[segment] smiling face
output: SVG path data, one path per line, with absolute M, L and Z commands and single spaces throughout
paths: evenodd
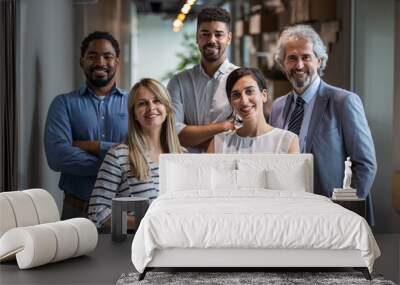
M 199 25 L 197 32 L 197 44 L 202 56 L 202 60 L 204 60 L 211 63 L 216 62 L 223 62 L 225 59 L 225 54 L 227 46 L 230 44 L 231 38 L 231 34 L 226 23 L 217 21 L 212 21 L 210 22 L 204 22 Z
M 243 122 L 261 119 L 265 120 L 263 112 L 263 105 L 267 100 L 267 90 L 260 90 L 255 79 L 250 75 L 246 75 L 238 80 L 234 85 L 230 94 L 232 96 L 230 97 L 232 107 L 235 111 L 241 118 Z
M 313 44 L 305 39 L 299 39 L 290 41 L 286 44 L 285 51 L 285 56 L 283 64 L 284 70 L 289 81 L 290 81 L 297 93 L 301 94 L 313 81 L 317 76 L 319 68 L 321 64 L 321 60 L 316 57 L 313 50 Z
M 138 90 L 135 96 L 134 101 L 134 114 L 135 118 L 139 123 L 142 127 L 144 131 L 148 131 L 155 130 L 161 128 L 166 118 L 167 114 L 166 108 L 156 96 L 150 90 L 145 87 L 141 86 Z
M 109 84 L 112 85 L 114 84 L 116 71 L 119 65 L 119 59 L 116 55 L 115 49 L 113 47 L 110 41 L 103 39 L 98 39 L 90 42 L 86 51 L 84 55 L 80 60 L 80 64 L 85 74 L 87 80 L 90 85 L 95 88 L 100 88 L 105 86 Z

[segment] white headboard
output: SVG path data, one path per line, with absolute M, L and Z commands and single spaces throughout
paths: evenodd
M 313 158 L 312 154 L 161 154 L 160 159 L 159 172 L 160 194 L 170 191 L 177 187 L 182 187 L 182 180 L 188 188 L 207 188 L 211 187 L 212 173 L 227 173 L 233 170 L 245 171 L 250 176 L 264 170 L 267 175 L 270 187 L 266 187 L 275 190 L 291 190 L 304 191 L 313 193 Z M 196 176 L 189 178 L 194 171 L 196 172 Z M 228 175 L 224 180 L 229 180 Z

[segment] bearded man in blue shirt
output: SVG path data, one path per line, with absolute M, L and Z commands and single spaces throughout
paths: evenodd
M 111 145 L 122 142 L 126 138 L 128 121 L 127 107 L 128 93 L 116 87 L 115 77 L 120 61 L 119 57 L 120 51 L 118 42 L 110 33 L 97 31 L 88 35 L 81 43 L 81 50 L 80 65 L 86 77 L 86 84 L 79 89 L 56 97 L 53 101 L 49 109 L 45 127 L 44 142 L 47 159 L 50 168 L 61 173 L 59 187 L 64 193 L 64 203 L 61 218 L 66 219 L 87 216 L 87 204 L 90 197 L 100 164 Z

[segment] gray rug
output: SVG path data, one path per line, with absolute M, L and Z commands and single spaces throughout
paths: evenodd
M 361 272 L 148 272 L 144 280 L 138 281 L 139 273 L 134 273 L 122 274 L 116 285 L 140 285 L 153 284 L 162 285 L 166 284 L 173 285 L 199 284 L 228 285 L 264 284 L 271 285 L 314 284 L 343 285 L 348 284 L 354 285 L 363 284 L 396 285 L 392 281 L 384 280 L 382 276 L 376 275 L 372 275 L 373 281 L 366 280 Z

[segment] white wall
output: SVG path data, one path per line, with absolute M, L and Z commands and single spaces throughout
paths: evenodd
M 73 5 L 71 0 L 19 0 L 17 54 L 17 90 L 19 106 L 19 179 L 20 189 L 39 187 L 46 189 L 52 194 L 61 210 L 62 193 L 58 188 L 58 174 L 49 169 L 44 153 L 43 140 L 43 133 L 48 107 L 52 100 L 56 95 L 73 89 L 73 67 L 74 63 L 73 36 Z
M 375 210 L 376 222 L 375 231 L 383 233 L 389 233 L 400 232 L 400 215 L 396 213 L 392 205 L 392 176 L 394 164 L 394 149 L 399 147 L 393 145 L 393 121 L 394 115 L 393 111 L 395 79 L 394 75 L 395 65 L 395 51 L 394 47 L 395 31 L 395 0 L 355 0 L 355 55 L 354 82 L 355 90 L 363 99 L 365 110 L 371 129 L 375 144 L 378 163 L 378 171 L 373 188 L 373 198 Z
M 138 71 L 136 81 L 144 77 L 150 77 L 161 80 L 167 72 L 175 69 L 179 62 L 179 60 L 175 53 L 183 51 L 182 47 L 183 33 L 196 33 L 196 21 L 186 22 L 182 31 L 178 33 L 174 33 L 172 30 L 172 19 L 163 20 L 161 16 L 149 15 L 140 15 L 138 19 L 138 34 L 137 38 L 138 42 Z M 166 84 L 165 80 L 163 83 Z

